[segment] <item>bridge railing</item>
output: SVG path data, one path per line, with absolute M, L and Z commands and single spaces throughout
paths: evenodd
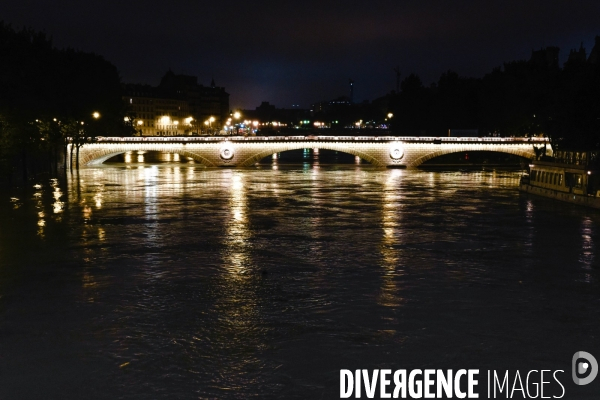
M 311 135 L 307 136 L 178 136 L 169 136 L 165 137 L 159 136 L 127 137 L 97 137 L 95 142 L 106 143 L 142 143 L 146 142 L 177 143 L 204 143 L 229 141 L 236 142 L 301 141 L 311 142 L 326 141 L 362 142 L 391 141 L 436 143 L 463 142 L 522 143 L 526 142 L 537 143 L 547 143 L 550 141 L 546 138 L 532 137 L 412 137 L 390 136 L 316 136 Z

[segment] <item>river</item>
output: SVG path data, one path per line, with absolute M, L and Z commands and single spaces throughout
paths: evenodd
M 211 169 L 188 163 L 112 164 L 67 175 L 65 179 L 41 179 L 25 187 L 0 191 L 0 399 L 46 399 L 339 398 L 340 369 L 479 368 L 483 382 L 485 370 L 564 370 L 561 380 L 572 398 L 597 398 L 599 384 L 575 387 L 571 379 L 571 356 L 581 349 L 600 356 L 599 211 L 518 193 L 519 172 L 497 170 L 468 172 L 379 169 L 359 164 L 279 164 L 275 161 L 246 169 Z

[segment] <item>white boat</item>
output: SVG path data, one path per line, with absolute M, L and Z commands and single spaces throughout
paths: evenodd
M 552 160 L 532 161 L 529 167 L 529 174 L 521 178 L 519 190 L 523 192 L 596 208 L 600 208 L 600 151 L 556 151 Z

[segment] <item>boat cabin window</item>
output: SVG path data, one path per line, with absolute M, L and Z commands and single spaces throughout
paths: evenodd
M 530 173 L 530 182 L 536 182 L 553 185 L 563 186 L 563 182 L 565 177 L 562 173 L 546 171 L 542 171 L 533 169 Z M 572 182 L 572 185 L 579 188 L 583 186 L 583 175 L 574 174 L 569 182 Z

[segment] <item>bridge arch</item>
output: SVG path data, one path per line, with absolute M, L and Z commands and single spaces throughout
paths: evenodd
M 366 152 L 343 143 L 337 144 L 319 142 L 315 142 L 295 143 L 274 144 L 266 149 L 262 149 L 255 153 L 242 158 L 242 161 L 238 162 L 237 166 L 251 166 L 258 162 L 264 158 L 272 155 L 272 154 L 295 150 L 300 150 L 308 148 L 311 149 L 317 148 L 321 150 L 329 150 L 336 151 L 360 157 L 362 159 L 376 166 L 386 166 L 370 154 Z
M 117 155 L 132 151 L 154 151 L 161 152 L 176 153 L 182 156 L 191 158 L 195 161 L 207 166 L 216 166 L 213 162 L 199 154 L 195 152 L 186 150 L 183 146 L 166 146 L 162 144 L 145 144 L 127 144 L 113 145 L 109 147 L 102 146 L 84 145 L 81 149 L 86 151 L 80 151 L 80 164 L 89 166 L 100 165 L 109 159 Z
M 532 147 L 529 151 L 520 146 L 506 145 L 484 146 L 475 144 L 473 145 L 464 145 L 441 148 L 428 152 L 427 153 L 414 158 L 407 166 L 415 168 L 419 166 L 425 162 L 434 158 L 448 154 L 464 152 L 470 152 L 477 151 L 509 154 L 519 156 L 528 159 L 532 159 L 536 156 Z

